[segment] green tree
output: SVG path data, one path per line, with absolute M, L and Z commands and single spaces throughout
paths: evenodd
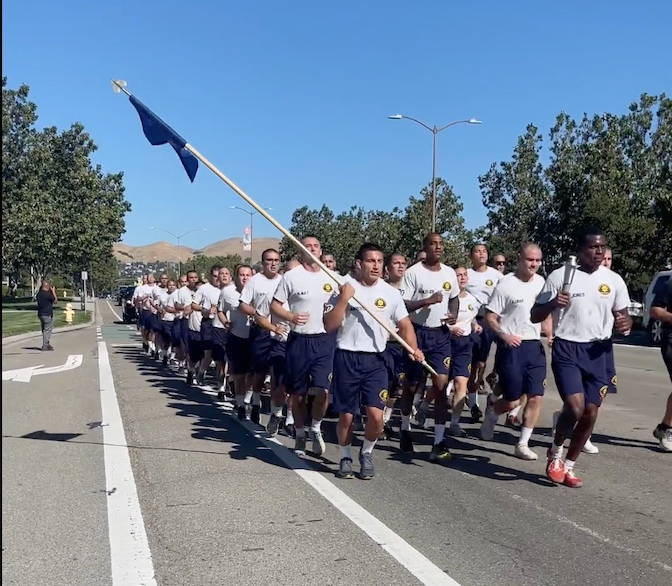
M 182 263 L 182 272 L 195 271 L 202 275 L 208 276 L 211 267 L 217 265 L 228 268 L 233 276 L 233 271 L 237 265 L 242 264 L 242 260 L 240 255 L 217 256 L 194 255 Z

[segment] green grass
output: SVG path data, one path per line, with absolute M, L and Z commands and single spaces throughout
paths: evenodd
M 32 300 L 23 298 L 24 299 L 3 299 L 2 304 L 2 337 L 14 335 L 36 331 L 40 332 L 40 323 L 37 314 L 37 306 Z M 66 324 L 63 312 L 66 302 L 60 300 L 54 307 L 54 328 L 70 325 L 76 325 L 87 323 L 90 319 L 90 312 L 86 311 L 82 311 L 77 307 L 73 307 L 75 313 L 72 324 Z

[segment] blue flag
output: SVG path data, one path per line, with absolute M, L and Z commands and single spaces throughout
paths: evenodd
M 198 161 L 194 155 L 185 148 L 186 142 L 183 138 L 134 96 L 130 94 L 129 99 L 138 113 L 142 124 L 144 134 L 150 143 L 155 146 L 159 145 L 170 144 L 179 157 L 186 172 L 192 182 L 194 181 L 198 168 Z

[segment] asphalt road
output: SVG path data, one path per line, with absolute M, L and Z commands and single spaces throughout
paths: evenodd
M 55 353 L 42 354 L 25 343 L 3 347 L 3 372 L 32 366 L 64 364 L 69 355 L 83 355 L 82 365 L 71 371 L 32 376 L 29 382 L 3 381 L 3 528 L 3 585 L 253 585 L 271 582 L 280 586 L 300 584 L 476 585 L 668 585 L 672 579 L 672 498 L 672 457 L 659 451 L 650 431 L 659 422 L 670 385 L 656 349 L 620 346 L 615 350 L 620 392 L 607 398 L 593 437 L 601 453 L 581 456 L 576 466 L 585 484 L 576 490 L 551 485 L 543 474 L 551 414 L 561 404 L 550 378 L 541 422 L 531 444 L 541 459 L 530 463 L 512 457 L 516 433 L 500 424 L 493 442 L 469 439 L 452 442 L 453 461 L 439 465 L 428 462 L 430 435 L 412 459 L 397 452 L 395 442 L 380 442 L 374 453 L 377 476 L 373 481 L 340 481 L 333 476 L 339 456 L 331 422 L 324 423 L 330 441 L 324 458 L 299 461 L 284 447 L 292 444 L 281 436 L 279 446 L 251 424 L 242 425 L 229 416 L 230 405 L 216 403 L 212 392 L 187 386 L 174 373 L 142 355 L 135 329 L 118 323 L 106 301 L 99 303 L 101 327 L 54 336 Z M 476 436 L 478 427 L 464 424 Z

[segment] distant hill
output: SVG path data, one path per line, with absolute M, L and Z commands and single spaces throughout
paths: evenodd
M 141 262 L 146 263 L 159 262 L 176 262 L 178 258 L 178 246 L 165 241 L 161 241 L 141 246 L 132 246 L 122 243 L 114 244 L 115 257 L 121 262 Z M 196 249 L 181 245 L 179 255 L 181 260 L 185 261 L 196 252 L 208 256 L 224 256 L 238 254 L 244 259 L 248 256 L 250 252 L 243 252 L 240 238 L 234 237 L 215 242 L 200 249 Z M 253 240 L 252 263 L 259 262 L 262 251 L 268 248 L 274 248 L 278 249 L 280 240 L 275 238 L 262 238 Z

